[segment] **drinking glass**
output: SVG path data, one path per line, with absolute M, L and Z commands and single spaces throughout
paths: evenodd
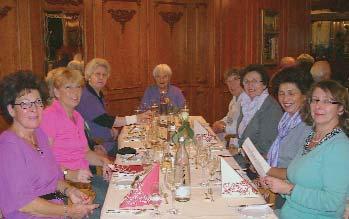
M 171 191 L 171 208 L 167 211 L 171 214 L 178 214 L 178 209 L 176 209 L 174 205 L 175 203 L 175 191 L 177 187 L 175 186 L 177 185 L 175 181 L 175 172 L 174 167 L 166 172 L 164 182 L 165 180 L 165 187 L 169 190 Z
M 159 207 L 161 203 L 161 198 L 162 200 L 159 190 L 159 183 L 154 183 L 149 186 L 151 186 L 150 191 L 149 199 L 151 202 L 151 203 L 155 209 L 154 214 L 155 216 L 159 216 L 160 214 Z
M 210 177 L 209 181 L 214 181 L 214 176 L 219 165 L 219 158 L 218 160 L 217 156 L 212 157 L 209 161 L 208 166 Z
M 204 147 L 202 147 L 198 149 L 197 153 L 197 157 L 198 161 L 197 162 L 200 167 L 201 167 L 202 179 L 203 180 L 201 184 L 200 185 L 204 187 L 208 186 L 207 185 L 207 181 L 208 181 L 206 178 L 206 174 L 205 174 L 209 159 L 209 155 L 208 148 Z

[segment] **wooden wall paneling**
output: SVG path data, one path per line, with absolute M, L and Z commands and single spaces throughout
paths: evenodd
M 287 44 L 287 55 L 296 57 L 302 53 L 306 53 L 309 52 L 309 47 L 311 30 L 310 7 L 310 0 L 288 0 L 286 7 L 288 11 L 287 24 L 287 41 L 284 42 Z
M 196 3 L 194 8 L 195 10 L 193 21 L 195 22 L 194 31 L 195 29 L 195 34 L 192 35 L 195 36 L 194 41 L 188 41 L 194 46 L 194 53 L 195 67 L 192 72 L 192 84 L 198 84 L 202 86 L 208 86 L 212 87 L 214 84 L 214 74 L 210 71 L 209 66 L 210 51 L 209 48 L 209 28 L 208 17 L 209 19 L 208 4 L 206 3 Z
M 20 64 L 20 60 L 18 40 L 19 40 L 18 29 L 18 9 L 16 0 L 2 0 L 0 3 L 0 29 L 3 31 L 0 31 L 1 52 L 0 55 L 0 78 L 9 73 L 15 71 L 19 68 Z
M 18 1 L 18 32 L 17 32 L 19 36 L 19 51 L 20 63 L 19 68 L 22 69 L 27 69 L 31 70 L 32 68 L 32 48 L 31 38 L 30 17 L 30 13 L 29 0 L 20 0 L 22 1 Z
M 44 76 L 47 74 L 44 71 L 45 48 L 44 43 L 44 29 L 43 2 L 41 1 L 35 1 L 31 0 L 29 5 L 30 11 L 29 20 L 30 18 L 30 32 L 31 46 L 32 66 L 32 70 L 33 72 L 42 76 Z
M 94 42 L 95 38 L 95 26 L 93 25 L 95 20 L 94 19 L 94 12 L 95 14 L 94 7 L 94 1 L 92 0 L 87 1 L 85 0 L 84 3 L 84 12 L 83 23 L 84 43 L 84 57 L 83 57 L 86 64 L 92 59 L 95 58 L 95 46 L 96 46 Z
M 107 84 L 106 100 L 109 102 L 108 109 L 111 113 L 117 112 L 117 115 L 127 115 L 132 114 L 135 107 L 139 105 L 140 100 L 147 85 L 146 58 L 146 45 L 147 41 L 146 34 L 146 12 L 147 6 L 145 1 L 112 1 L 102 1 L 102 34 L 97 36 L 102 38 L 103 46 L 103 51 L 98 52 L 104 54 L 101 56 L 110 62 L 112 68 L 110 77 Z M 100 39 L 96 39 L 96 42 L 100 42 Z
M 168 64 L 171 68 L 173 72 L 172 82 L 176 84 L 190 84 L 190 72 L 188 72 L 188 18 L 188 8 L 187 3 L 160 1 L 150 1 L 149 12 L 149 22 L 151 26 L 150 33 L 150 42 L 149 54 L 150 56 L 148 72 L 152 72 L 153 69 L 157 64 L 164 63 Z
M 141 27 L 145 25 L 142 18 L 142 8 L 146 5 L 134 2 L 107 1 L 103 6 L 103 23 L 104 57 L 110 62 L 112 69 L 111 75 L 108 82 L 108 88 L 114 90 L 139 88 L 143 86 L 145 81 L 144 63 L 145 61 L 142 47 L 143 43 L 142 39 L 143 37 L 143 33 Z
M 212 105 L 213 100 L 212 102 L 213 94 L 214 94 L 213 89 L 212 89 L 205 87 L 192 87 L 192 97 L 190 101 L 191 101 L 191 114 L 194 115 L 200 115 L 204 117 L 208 122 L 212 123 L 212 116 L 213 108 L 216 107 Z

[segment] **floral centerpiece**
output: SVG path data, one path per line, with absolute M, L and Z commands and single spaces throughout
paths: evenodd
M 181 122 L 181 126 L 178 128 L 177 132 L 173 135 L 172 139 L 175 144 L 178 144 L 179 141 L 178 141 L 181 136 L 183 136 L 185 139 L 185 143 L 192 140 L 194 136 L 194 132 L 192 128 L 190 127 L 189 118 L 189 109 L 187 108 L 183 108 L 179 114 L 179 118 Z

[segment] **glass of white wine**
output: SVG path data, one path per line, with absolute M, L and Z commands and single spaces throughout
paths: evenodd
M 178 214 L 179 210 L 175 208 L 175 193 L 177 186 L 175 185 L 177 185 L 175 181 L 175 172 L 174 168 L 170 168 L 172 169 L 168 169 L 165 175 L 165 180 L 164 178 L 165 183 L 165 187 L 169 190 L 171 191 L 171 208 L 167 211 L 171 214 Z

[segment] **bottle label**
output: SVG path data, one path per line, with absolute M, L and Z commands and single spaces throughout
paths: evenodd
M 177 188 L 176 191 L 176 197 L 179 198 L 185 198 L 190 197 L 191 192 L 190 191 L 190 187 L 188 186 L 181 186 Z

